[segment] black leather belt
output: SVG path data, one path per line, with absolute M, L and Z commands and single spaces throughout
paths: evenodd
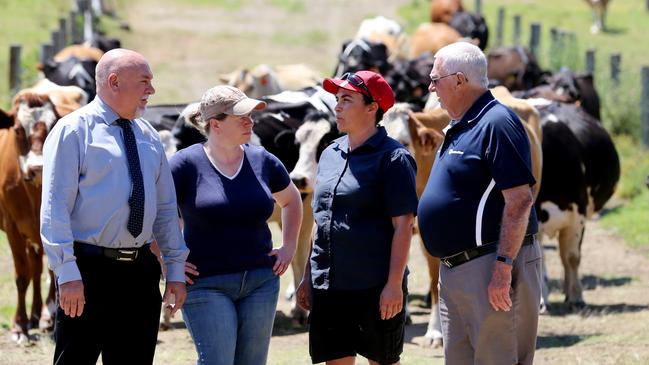
M 127 261 L 125 262 L 135 261 L 139 255 L 140 251 L 149 249 L 150 243 L 145 244 L 138 248 L 109 248 L 86 243 L 77 241 L 74 241 L 74 250 L 76 255 L 78 253 L 90 256 L 101 256 L 120 261 Z
M 450 256 L 445 257 L 440 259 L 441 263 L 450 268 L 455 267 L 479 257 L 483 256 L 490 253 L 496 252 L 498 246 L 496 241 L 469 249 Z M 533 234 L 531 235 L 526 235 L 523 240 L 522 246 L 531 245 L 535 240 L 535 235 Z

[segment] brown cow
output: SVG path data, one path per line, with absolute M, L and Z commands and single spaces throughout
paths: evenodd
M 461 0 L 431 0 L 431 22 L 439 22 L 448 24 L 455 13 L 464 10 Z
M 53 57 L 54 61 L 61 62 L 71 57 L 75 57 L 82 60 L 87 59 L 93 60 L 99 63 L 99 59 L 103 56 L 104 52 L 98 48 L 90 47 L 84 45 L 74 44 L 64 48 L 60 51 Z
M 526 90 L 531 88 L 540 84 L 543 76 L 547 74 L 540 67 L 536 59 L 530 51 L 521 47 L 498 47 L 490 50 L 487 56 L 488 62 L 488 67 L 487 71 L 490 84 L 501 85 L 512 91 L 517 90 Z
M 448 25 L 443 23 L 423 23 L 416 30 L 411 37 L 410 44 L 410 51 L 409 55 L 411 59 L 415 58 L 427 52 L 434 54 L 441 48 L 449 44 L 459 41 L 462 37 L 459 32 Z
M 25 167 L 21 165 L 21 156 L 29 155 L 38 162 L 38 156 L 42 156 L 42 146 L 48 130 L 58 119 L 55 109 L 48 97 L 32 94 L 24 94 L 16 99 L 13 109 L 9 113 L 1 112 L 0 119 L 13 120 L 13 125 L 8 128 L 0 129 L 0 200 L 0 228 L 6 232 L 11 249 L 14 263 L 17 291 L 17 306 L 14 318 L 13 339 L 19 343 L 26 343 L 30 341 L 28 330 L 40 326 L 50 326 L 51 313 L 56 312 L 54 279 L 50 270 L 50 286 L 44 309 L 41 294 L 41 276 L 43 269 L 43 252 L 39 229 L 39 213 L 41 197 L 40 174 L 41 165 L 30 165 L 30 157 Z M 27 316 L 25 296 L 31 281 L 33 292 L 31 314 Z
M 299 90 L 308 87 L 317 85 L 321 83 L 322 79 L 318 72 L 309 66 L 304 64 L 300 64 L 280 65 L 272 67 L 265 64 L 261 64 L 250 70 L 246 69 L 237 70 L 231 73 L 220 76 L 220 81 L 236 87 L 243 91 L 251 98 L 260 98 L 264 96 L 277 94 L 286 90 Z

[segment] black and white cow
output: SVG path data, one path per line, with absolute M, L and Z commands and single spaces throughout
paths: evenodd
M 577 105 L 550 101 L 543 99 L 528 99 L 536 106 L 540 113 L 543 136 L 542 143 L 543 156 L 542 183 L 536 205 L 542 233 L 550 237 L 558 236 L 559 250 L 564 270 L 564 283 L 565 301 L 573 308 L 583 307 L 584 301 L 578 271 L 581 258 L 581 247 L 586 219 L 601 209 L 614 192 L 620 175 L 620 164 L 618 154 L 611 138 L 599 122 Z M 545 287 L 543 298 L 547 306 L 547 287 Z
M 463 37 L 471 39 L 478 46 L 483 50 L 485 49 L 488 41 L 489 32 L 488 29 L 487 24 L 483 16 L 478 14 L 472 13 L 465 11 L 460 11 L 453 14 L 448 24 L 460 33 Z
M 348 72 L 355 72 L 361 70 L 371 70 L 384 75 L 391 67 L 388 61 L 388 49 L 384 43 L 374 42 L 363 39 L 354 39 L 348 41 L 343 44 L 342 49 L 338 57 L 338 63 L 334 72 L 334 77 L 339 77 Z
M 96 91 L 95 76 L 95 69 L 98 61 L 91 59 L 80 59 L 76 57 L 70 57 L 62 61 L 49 60 L 42 64 L 42 71 L 47 79 L 60 86 L 77 86 L 84 90 L 88 96 L 88 100 L 94 99 Z
M 524 91 L 517 91 L 513 93 L 516 97 L 525 98 L 541 98 L 568 103 L 578 103 L 585 111 L 596 119 L 600 121 L 600 98 L 595 88 L 592 74 L 588 73 L 576 73 L 566 69 L 553 74 L 547 74 L 542 76 L 540 80 L 540 85 Z

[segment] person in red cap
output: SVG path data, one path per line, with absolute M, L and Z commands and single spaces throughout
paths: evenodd
M 406 264 L 412 232 L 412 226 L 418 202 L 415 186 L 416 165 L 414 159 L 402 145 L 388 136 L 384 128 L 377 125 L 383 115 L 395 102 L 393 91 L 381 75 L 369 71 L 359 71 L 334 79 L 327 79 L 322 83 L 325 90 L 336 95 L 336 125 L 345 135 L 337 139 L 323 151 L 319 162 L 312 204 L 316 225 L 312 253 L 297 293 L 298 305 L 310 311 L 309 348 L 313 363 L 326 362 L 330 364 L 354 364 L 356 355 L 362 355 L 372 364 L 398 364 L 403 347 L 407 293 L 407 271 Z

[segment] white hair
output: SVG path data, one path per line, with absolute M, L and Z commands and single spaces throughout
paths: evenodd
M 468 42 L 460 41 L 446 46 L 442 48 L 433 56 L 442 60 L 442 67 L 446 73 L 462 72 L 466 77 L 469 83 L 480 86 L 484 88 L 488 88 L 487 66 L 487 61 L 486 57 L 480 48 Z

